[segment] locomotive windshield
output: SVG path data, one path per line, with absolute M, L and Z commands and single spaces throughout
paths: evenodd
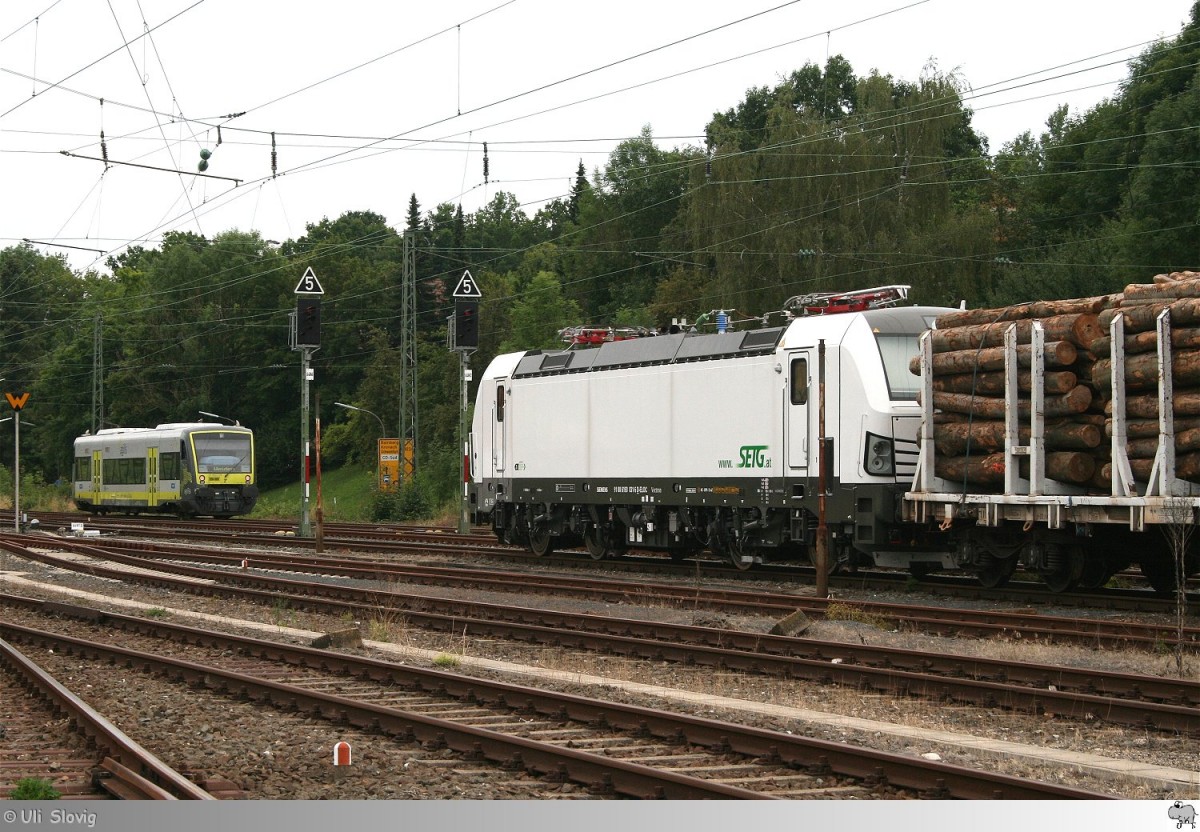
M 250 435 L 238 433 L 213 432 L 193 434 L 193 442 L 196 454 L 198 473 L 252 473 L 252 448 Z
M 920 386 L 920 377 L 912 373 L 909 367 L 911 359 L 919 354 L 919 333 L 933 327 L 934 317 L 914 308 L 903 308 L 872 311 L 864 314 L 870 321 L 882 362 L 892 400 L 916 400 Z
M 906 334 L 892 334 L 876 333 L 876 340 L 882 360 L 892 400 L 916 400 L 920 384 L 920 378 L 909 371 L 909 360 L 918 354 L 918 343 L 916 335 Z

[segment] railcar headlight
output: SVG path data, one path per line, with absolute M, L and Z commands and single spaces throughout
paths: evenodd
M 865 468 L 868 474 L 878 476 L 893 475 L 895 471 L 893 441 L 889 438 L 867 433 L 866 437 L 865 460 Z

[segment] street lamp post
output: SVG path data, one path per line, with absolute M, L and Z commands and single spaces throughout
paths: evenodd
M 381 431 L 380 438 L 382 439 L 387 436 L 386 428 L 381 418 L 375 413 L 364 408 L 341 402 L 335 402 L 334 405 L 348 410 L 366 413 L 372 416 L 379 422 Z M 382 475 L 380 468 L 379 450 L 377 445 L 376 455 L 377 461 L 376 488 L 378 488 Z
M 364 408 L 340 402 L 334 402 L 335 406 L 354 411 L 364 412 L 372 416 L 380 423 L 381 431 L 381 437 L 386 436 L 386 429 L 382 420 L 378 415 Z
M 21 533 L 20 488 L 20 411 L 16 410 L 12 417 L 7 417 L 0 419 L 0 423 L 8 421 L 14 421 L 14 470 L 13 474 L 14 482 L 14 532 Z M 25 425 L 32 427 L 36 425 L 27 421 Z

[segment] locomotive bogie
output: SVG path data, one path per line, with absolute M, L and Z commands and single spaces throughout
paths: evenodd
M 160 424 L 157 428 L 108 429 L 76 438 L 74 448 L 73 498 L 78 509 L 100 513 L 119 512 L 134 514 L 143 512 L 226 518 L 251 512 L 259 494 L 255 481 L 253 433 L 245 428 L 203 423 Z

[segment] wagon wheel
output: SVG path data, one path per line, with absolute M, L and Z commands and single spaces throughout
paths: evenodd
M 611 549 L 610 541 L 611 535 L 607 530 L 601 529 L 596 523 L 589 523 L 584 531 L 583 538 L 584 545 L 588 553 L 593 560 L 602 560 L 610 553 Z
M 1077 583 L 1078 587 L 1087 590 L 1094 590 L 1104 586 L 1119 569 L 1114 568 L 1112 560 L 1106 552 L 1093 552 L 1085 561 L 1082 573 Z
M 999 588 L 1005 586 L 1009 581 L 1016 569 L 1018 559 L 1013 556 L 1003 559 L 989 558 L 988 562 L 981 567 L 977 574 L 977 578 L 985 588 Z
M 1150 555 L 1139 562 L 1140 571 L 1157 595 L 1165 597 L 1172 595 L 1176 590 L 1178 583 L 1175 565 L 1169 556 L 1158 556 Z
M 1066 551 L 1066 556 L 1062 561 L 1061 568 L 1043 575 L 1043 580 L 1054 594 L 1068 592 L 1076 586 L 1085 569 L 1084 553 L 1080 547 L 1072 546 Z

